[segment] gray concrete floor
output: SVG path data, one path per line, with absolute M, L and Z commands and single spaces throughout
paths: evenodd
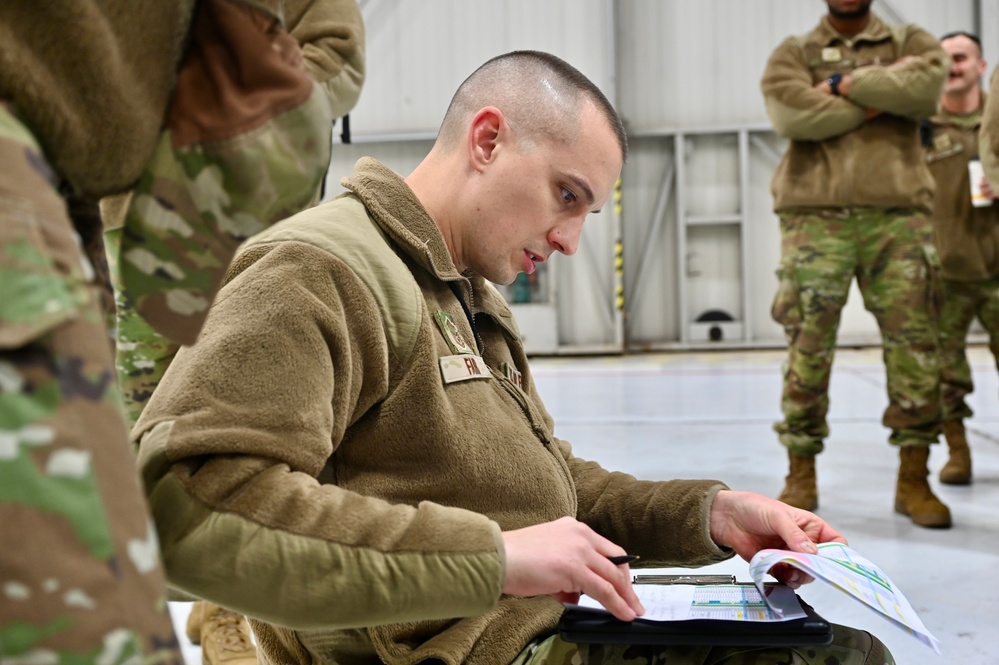
M 888 445 L 881 417 L 886 401 L 884 372 L 878 349 L 838 351 L 831 384 L 830 437 L 818 464 L 821 515 L 846 535 L 852 547 L 879 565 L 894 581 L 941 644 L 940 656 L 854 599 L 818 581 L 798 593 L 828 620 L 869 630 L 887 643 L 898 663 L 992 665 L 999 661 L 995 651 L 999 536 L 999 380 L 988 349 L 973 347 L 970 353 L 977 389 L 969 401 L 976 414 L 968 423 L 975 468 L 974 484 L 969 487 L 945 487 L 932 479 L 939 496 L 950 506 L 956 526 L 949 530 L 923 530 L 893 512 L 894 482 L 898 464 L 897 451 Z M 539 388 L 556 423 L 556 434 L 572 443 L 576 454 L 645 479 L 717 477 L 732 487 L 775 496 L 782 486 L 787 459 L 770 427 L 779 417 L 781 351 L 638 355 L 625 357 L 535 359 L 533 366 Z M 200 663 L 200 649 L 188 644 L 182 630 L 190 605 L 175 602 L 171 607 L 189 665 Z M 737 558 L 705 569 L 748 579 L 748 564 Z M 935 447 L 930 463 L 935 473 L 946 460 L 944 446 Z
M 940 656 L 854 599 L 820 581 L 804 587 L 798 594 L 830 621 L 870 630 L 887 644 L 900 664 L 951 663 L 986 665 L 996 664 L 996 619 L 999 614 L 995 585 L 999 578 L 999 386 L 994 362 L 986 348 L 972 347 L 970 354 L 977 389 L 968 400 L 976 415 L 967 422 L 973 454 L 975 484 L 964 488 L 938 484 L 935 473 L 946 461 L 945 445 L 934 447 L 931 459 L 933 486 L 942 500 L 950 506 L 955 524 L 951 530 L 925 530 L 893 512 L 894 485 L 898 464 L 897 450 L 889 446 L 881 418 L 887 400 L 880 349 L 840 350 L 835 361 L 830 391 L 830 437 L 818 463 L 820 515 L 845 534 L 852 547 L 881 567 L 904 593 L 928 629 L 941 642 Z M 770 426 L 779 418 L 782 351 L 678 354 L 606 359 L 536 361 L 534 370 L 548 408 L 556 420 L 556 434 L 572 442 L 576 454 L 645 479 L 716 477 L 734 488 L 775 496 L 782 489 L 787 457 Z M 708 568 L 749 580 L 747 563 L 738 558 Z

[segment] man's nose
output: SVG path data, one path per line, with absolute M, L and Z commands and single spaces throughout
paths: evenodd
M 554 249 L 566 255 L 570 256 L 576 253 L 581 236 L 582 220 L 580 219 L 558 225 L 552 229 L 547 240 Z

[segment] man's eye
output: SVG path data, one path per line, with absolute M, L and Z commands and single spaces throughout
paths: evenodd
M 575 194 L 568 189 L 562 188 L 561 192 L 563 200 L 566 204 L 570 204 L 576 201 L 577 198 Z

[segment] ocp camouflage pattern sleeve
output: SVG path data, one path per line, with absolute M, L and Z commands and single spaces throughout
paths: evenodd
M 167 607 L 165 581 L 155 532 L 138 481 L 126 433 L 96 281 L 50 169 L 35 140 L 7 108 L 0 104 L 0 297 L 0 625 L 0 663 L 63 663 L 99 665 L 182 662 Z
M 270 139 L 265 143 L 236 145 L 232 162 L 218 162 L 216 154 L 199 155 L 197 147 L 178 149 L 164 139 L 148 174 L 158 173 L 134 194 L 102 200 L 108 256 L 116 295 L 116 365 L 128 416 L 133 424 L 180 346 L 174 339 L 191 340 L 235 245 L 278 218 L 296 212 L 317 195 L 326 164 L 322 148 L 330 143 L 323 100 L 311 99 L 305 106 L 290 113 L 278 130 L 268 125 Z M 359 8 L 354 0 L 291 0 L 284 6 L 287 30 L 301 44 L 306 70 L 319 87 L 331 104 L 331 115 L 344 115 L 357 101 L 365 73 L 364 28 Z M 188 319 L 180 333 L 160 334 L 162 318 Z M 176 205 L 185 192 L 191 196 L 190 205 Z M 131 272 L 127 290 L 122 275 L 123 269 Z M 139 311 L 147 313 L 158 326 L 150 325 Z M 122 245 L 127 244 L 127 257 L 122 261 Z M 208 187 L 208 194 L 193 195 Z M 129 232 L 122 230 L 129 218 Z
M 159 333 L 180 344 L 193 344 L 236 248 L 243 240 L 308 205 L 328 167 L 331 144 L 332 110 L 328 96 L 307 75 L 299 44 L 283 30 L 279 20 L 246 4 L 225 0 L 203 0 L 196 8 L 191 49 L 181 68 L 164 131 L 137 186 L 127 212 L 120 253 L 122 283 L 139 314 Z M 217 67 L 218 58 L 233 58 L 233 66 Z M 252 72 L 256 75 L 236 77 L 232 71 Z
M 92 275 L 92 269 L 81 253 L 79 238 L 75 234 L 48 238 L 36 220 L 36 216 L 66 215 L 64 201 L 54 192 L 56 177 L 41 155 L 41 149 L 31 134 L 4 105 L 0 102 L 0 140 L 9 159 L 3 163 L 3 181 L 10 181 L 3 189 L 3 223 L 0 227 L 0 348 L 15 348 L 35 339 L 53 327 L 79 316 L 87 300 L 86 283 Z M 22 182 L 38 188 L 38 195 L 15 194 Z

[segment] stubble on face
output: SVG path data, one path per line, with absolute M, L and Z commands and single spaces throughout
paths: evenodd
M 851 20 L 862 19 L 870 13 L 870 7 L 872 0 L 827 0 L 828 11 L 831 16 L 843 20 Z

